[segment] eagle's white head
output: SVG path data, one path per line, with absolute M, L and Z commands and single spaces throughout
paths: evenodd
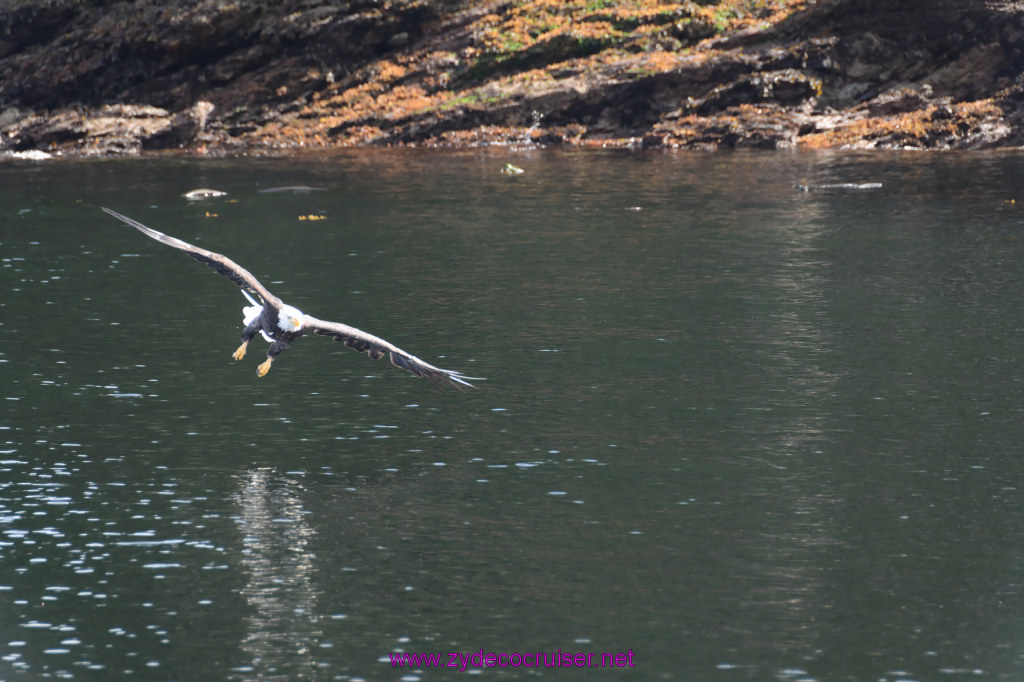
M 283 305 L 279 311 L 277 326 L 284 332 L 293 333 L 299 332 L 302 329 L 304 316 L 302 312 L 290 305 Z

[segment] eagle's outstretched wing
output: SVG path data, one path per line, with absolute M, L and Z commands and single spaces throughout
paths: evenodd
M 105 207 L 101 209 L 116 218 L 137 229 L 155 240 L 183 251 L 193 258 L 207 265 L 248 292 L 259 295 L 264 301 L 278 308 L 283 305 L 281 300 L 269 292 L 251 273 L 226 256 L 198 247 L 150 228 L 126 216 Z
M 392 364 L 408 371 L 419 377 L 425 377 L 440 388 L 445 384 L 461 389 L 465 387 L 474 388 L 467 380 L 476 378 L 466 376 L 456 371 L 438 368 L 406 352 L 394 345 L 380 338 L 358 329 L 341 323 L 320 320 L 308 315 L 304 315 L 303 324 L 303 331 L 310 331 L 319 335 L 330 336 L 358 352 L 366 352 L 371 358 L 379 359 L 389 352 Z

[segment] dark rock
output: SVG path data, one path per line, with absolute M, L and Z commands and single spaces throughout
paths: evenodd
M 214 111 L 215 107 L 211 102 L 200 101 L 188 109 L 178 113 L 171 117 L 167 125 L 139 140 L 143 149 L 172 149 L 184 147 L 192 143 L 200 142 L 202 135 L 206 129 L 210 114 Z
M 474 3 L 464 0 L 285 0 L 275 3 L 180 0 L 8 0 L 0 5 L 0 150 L 98 154 L 154 150 L 350 144 L 474 144 L 528 140 L 540 144 L 633 144 L 695 147 L 898 146 L 975 148 L 1024 144 L 1024 11 L 1020 3 L 955 0 L 820 0 L 769 25 L 751 3 L 751 19 L 723 33 L 711 0 L 679 3 L 673 11 L 652 14 L 641 41 L 617 48 L 616 33 L 632 30 L 641 18 L 597 13 L 570 31 L 547 31 L 521 50 L 490 52 L 481 49 L 484 16 L 506 17 L 527 7 L 516 3 Z M 615 19 L 614 31 L 594 29 Z
M 821 81 L 793 68 L 780 71 L 761 71 L 751 74 L 745 74 L 735 81 L 715 88 L 696 109 L 702 113 L 708 113 L 743 104 L 774 102 L 787 105 L 796 105 L 813 98 L 821 93 Z

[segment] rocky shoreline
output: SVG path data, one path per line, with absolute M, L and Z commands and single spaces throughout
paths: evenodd
M 285 0 L 280 3 L 202 0 L 107 2 L 100 0 L 13 0 L 0 8 L 0 153 L 28 157 L 134 154 L 164 149 L 211 154 L 367 145 L 457 146 L 517 144 L 686 148 L 837 148 L 992 149 L 1024 146 L 1024 3 L 955 0 L 725 0 L 718 2 L 503 1 L 415 0 Z

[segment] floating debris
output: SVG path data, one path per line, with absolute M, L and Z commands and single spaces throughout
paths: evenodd
M 814 190 L 844 189 L 861 190 L 877 189 L 883 187 L 883 183 L 877 182 L 870 182 L 866 183 L 838 183 L 816 184 L 807 185 L 803 184 L 798 184 L 794 186 L 798 190 L 806 192 Z
M 189 201 L 191 201 L 226 196 L 227 192 L 211 189 L 200 188 L 192 190 L 182 195 Z
M 501 172 L 508 175 L 516 175 L 524 173 L 523 169 L 515 166 L 510 163 L 507 163 L 502 167 Z
M 262 194 L 273 193 L 308 193 L 314 191 L 326 191 L 327 188 L 306 186 L 285 186 L 283 187 L 277 187 L 258 190 L 258 193 Z

